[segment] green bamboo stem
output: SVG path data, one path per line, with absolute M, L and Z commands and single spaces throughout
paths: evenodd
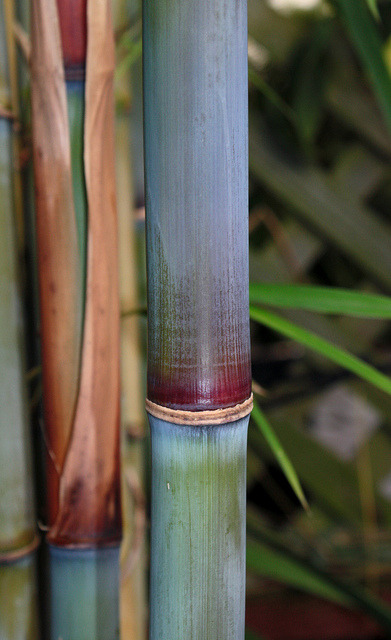
M 38 599 L 36 575 L 37 569 L 36 554 L 32 553 L 21 559 L 8 564 L 0 564 L 0 637 L 4 640 L 40 640 L 38 613 Z
M 142 487 L 144 478 L 145 418 L 143 395 L 139 317 L 133 316 L 122 316 L 120 326 L 121 348 L 121 379 L 122 475 L 123 541 L 121 549 L 121 574 L 120 605 L 121 639 L 126 640 L 140 640 L 146 636 L 147 609 L 146 598 L 147 593 L 146 582 L 147 571 L 145 541 L 145 500 Z M 117 208 L 118 213 L 120 306 L 122 313 L 137 307 L 138 303 L 134 208 L 134 200 L 132 182 L 128 179 L 132 172 L 129 148 L 130 122 L 129 111 L 126 107 L 129 103 L 127 76 L 121 76 L 116 88 L 117 101 L 121 103 L 117 108 L 115 124 L 116 156 Z M 126 8 L 118 3 L 117 9 L 120 15 L 117 19 L 124 18 L 120 11 Z
M 3 462 L 0 466 L 1 501 L 0 506 L 0 550 L 14 549 L 30 543 L 35 533 L 31 454 L 29 450 L 30 440 L 28 429 L 27 399 L 24 379 L 25 371 L 23 336 L 23 326 L 20 315 L 21 303 L 18 280 L 14 221 L 12 207 L 13 200 L 12 189 L 12 125 L 7 121 L 0 118 L 0 196 L 2 204 L 0 208 L 0 263 L 1 285 L 0 326 L 0 407 L 0 451 Z
M 0 113 L 0 305 L 0 533 L 0 637 L 5 640 L 37 640 L 39 636 L 36 584 L 36 549 L 38 540 L 36 535 L 31 446 L 25 375 L 26 375 L 24 333 L 18 263 L 18 250 L 15 205 L 22 195 L 14 193 L 16 184 L 13 171 L 16 146 L 12 120 Z M 0 106 L 9 107 L 13 102 L 9 88 L 9 76 L 7 66 L 7 49 L 3 29 L 10 21 L 9 4 L 5 21 L 3 11 L 5 6 L 0 2 L 0 58 L 5 64 L 0 73 Z
M 244 637 L 245 556 L 246 467 L 246 450 L 248 417 L 229 425 L 196 427 L 176 425 L 150 417 L 152 434 L 152 475 L 151 592 L 152 601 L 150 638 L 166 640 L 236 640 Z
M 119 547 L 96 549 L 69 549 L 50 546 L 51 608 L 51 638 L 67 640 L 117 640 L 119 636 L 118 612 L 119 606 L 118 600 L 119 596 Z
M 12 123 L 0 118 L 0 288 L 1 294 L 0 319 L 0 498 L 0 637 L 6 640 L 32 640 L 38 637 L 35 562 L 35 551 L 29 548 L 36 536 L 32 465 L 25 379 L 25 369 L 23 324 L 21 320 L 21 303 L 18 278 L 16 240 L 13 210 L 12 149 Z M 9 555 L 22 556 L 26 553 L 26 558 L 8 561 Z

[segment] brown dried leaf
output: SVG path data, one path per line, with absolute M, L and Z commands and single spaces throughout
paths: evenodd
M 62 468 L 73 422 L 78 385 L 81 338 L 82 306 L 80 291 L 81 271 L 78 250 L 76 221 L 73 203 L 69 133 L 65 86 L 56 3 L 52 0 L 32 0 L 32 28 L 31 83 L 34 163 L 35 178 L 41 312 L 41 331 L 45 420 L 48 444 L 55 457 L 58 468 Z M 48 488 L 49 496 L 49 521 L 53 522 L 57 509 L 58 475 L 49 458 Z
M 85 169 L 89 214 L 87 277 L 87 291 L 80 388 L 73 431 L 60 484 L 60 507 L 58 517 L 49 537 L 63 543 L 79 545 L 103 544 L 120 539 L 121 531 L 119 463 L 119 305 L 117 263 L 117 237 L 115 192 L 113 83 L 114 71 L 114 45 L 111 21 L 111 0 L 89 0 L 87 12 L 88 33 L 86 83 L 85 148 Z

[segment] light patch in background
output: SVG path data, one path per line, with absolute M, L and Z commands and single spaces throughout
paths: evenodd
M 279 10 L 285 11 L 296 10 L 309 10 L 313 9 L 321 4 L 323 0 L 268 0 L 269 5 L 274 9 Z
M 322 394 L 312 411 L 308 427 L 312 436 L 319 442 L 335 454 L 342 460 L 347 462 L 354 459 L 362 445 L 371 438 L 375 430 L 381 426 L 382 417 L 375 407 L 362 397 L 343 384 L 337 384 Z

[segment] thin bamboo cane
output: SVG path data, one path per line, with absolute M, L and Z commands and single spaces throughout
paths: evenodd
M 133 172 L 130 154 L 130 131 L 132 120 L 129 111 L 131 100 L 129 88 L 129 73 L 116 75 L 115 90 L 117 106 L 115 119 L 117 198 L 119 245 L 119 267 L 121 319 L 121 400 L 123 502 L 124 535 L 121 550 L 120 626 L 122 640 L 142 640 L 146 635 L 147 609 L 145 523 L 145 500 L 143 488 L 145 457 L 145 417 L 143 397 L 142 371 L 143 367 L 140 340 L 139 318 L 135 315 L 127 315 L 126 312 L 139 307 L 135 235 L 134 198 L 131 176 Z M 128 1 L 117 0 L 113 6 L 115 30 L 120 33 L 129 20 L 131 9 Z
M 247 427 L 251 401 L 248 304 L 247 191 L 247 31 L 246 2 L 216 0 L 206 3 L 190 0 L 176 2 L 144 0 L 144 96 L 148 288 L 148 404 L 152 440 L 151 639 L 239 640 L 244 638 L 245 552 L 245 479 Z
M 142 398 L 142 368 L 140 348 L 139 321 L 136 315 L 121 318 L 121 387 L 122 461 L 124 476 L 123 490 L 124 518 L 124 538 L 122 548 L 122 561 L 123 577 L 121 585 L 121 636 L 123 640 L 140 640 L 146 636 L 146 573 L 145 528 L 139 530 L 138 522 L 144 522 L 145 504 L 141 494 L 141 501 L 134 498 L 135 493 L 134 488 L 128 486 L 127 477 L 130 472 L 132 479 L 136 473 L 138 486 L 142 487 L 144 472 L 144 454 L 145 416 Z M 136 308 L 138 304 L 136 270 L 134 221 L 132 193 L 129 184 L 130 167 L 129 148 L 129 113 L 123 111 L 116 114 L 116 166 L 118 199 L 120 298 L 122 311 Z M 140 510 L 142 518 L 137 517 Z
M 13 194 L 12 165 L 13 161 L 12 144 L 12 123 L 0 118 L 0 288 L 1 294 L 0 317 L 0 489 L 0 637 L 6 640 L 34 640 L 39 637 L 37 611 L 35 543 L 36 535 L 31 450 L 25 381 L 25 367 L 23 337 L 23 326 L 21 320 L 21 302 L 18 283 L 15 220 L 12 209 Z
M 33 0 L 32 51 L 32 93 L 35 169 L 37 185 L 37 222 L 39 243 L 45 415 L 51 463 L 50 522 L 49 534 L 52 594 L 51 603 L 51 638 L 114 640 L 118 636 L 119 545 L 121 538 L 119 465 L 119 318 L 115 200 L 113 85 L 114 53 L 109 1 L 93 0 L 82 2 L 58 2 L 59 13 L 53 0 Z M 68 87 L 65 91 L 63 58 Z M 84 41 L 88 22 L 88 43 Z M 55 382 L 50 378 L 54 372 L 58 377 Z M 87 49 L 86 65 L 82 57 Z M 84 86 L 84 65 L 86 69 L 86 81 Z M 63 55 L 60 47 L 61 32 Z
M 5 640 L 36 640 L 39 636 L 36 583 L 36 552 L 38 541 L 36 534 L 31 446 L 25 375 L 24 335 L 18 264 L 18 247 L 16 225 L 15 203 L 20 201 L 20 191 L 15 198 L 15 187 L 21 185 L 14 179 L 15 153 L 16 147 L 13 123 L 13 118 L 3 117 L 7 107 L 15 103 L 15 87 L 10 88 L 9 78 L 13 73 L 12 64 L 8 72 L 6 64 L 12 47 L 4 41 L 2 28 L 0 34 L 0 59 L 5 62 L 4 76 L 0 78 L 0 107 L 4 107 L 0 113 L 0 296 L 0 454 L 0 637 Z M 9 41 L 12 30 L 12 6 L 0 3 L 0 23 L 7 27 Z M 4 21 L 3 8 L 7 9 Z

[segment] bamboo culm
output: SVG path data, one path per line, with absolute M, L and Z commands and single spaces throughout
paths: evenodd
M 37 574 L 36 557 L 39 540 L 36 530 L 36 522 L 31 441 L 26 380 L 25 334 L 20 273 L 19 257 L 21 236 L 17 232 L 18 224 L 17 203 L 21 203 L 20 176 L 15 177 L 18 147 L 14 122 L 18 111 L 15 45 L 13 39 L 13 7 L 11 2 L 1 0 L 0 5 L 0 234 L 0 470 L 0 639 L 5 640 L 38 640 L 40 633 L 38 614 Z
M 247 110 L 247 3 L 234 0 L 213 0 L 205 4 L 194 0 L 144 0 L 143 19 L 144 93 L 148 300 L 148 368 L 147 409 L 151 426 L 152 448 L 151 611 L 150 640 L 243 640 L 244 634 L 246 438 L 251 399 L 250 352 L 249 348 L 247 214 L 248 203 Z

